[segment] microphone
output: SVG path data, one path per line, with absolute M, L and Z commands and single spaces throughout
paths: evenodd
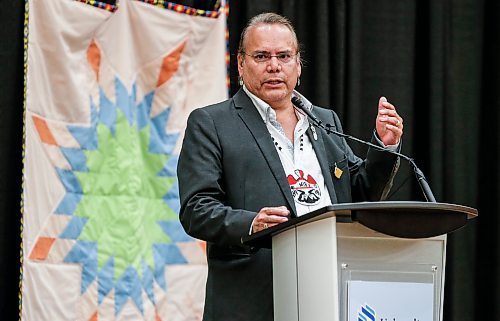
M 334 134 L 340 137 L 348 139 L 368 146 L 380 151 L 388 152 L 389 153 L 394 154 L 408 161 L 412 166 L 417 179 L 417 181 L 425 197 L 427 202 L 437 202 L 426 179 L 423 173 L 417 166 L 413 159 L 405 155 L 387 148 L 377 145 L 343 133 L 337 131 L 333 129 L 332 130 L 333 126 L 327 123 L 325 124 L 319 119 L 306 107 L 301 99 L 295 96 L 290 99 L 294 105 L 300 109 L 310 118 L 314 125 L 325 130 L 329 134 Z

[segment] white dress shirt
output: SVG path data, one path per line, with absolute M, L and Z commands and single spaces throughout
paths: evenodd
M 307 116 L 301 111 L 296 108 L 295 111 L 298 121 L 294 130 L 294 141 L 292 142 L 287 138 L 281 125 L 276 118 L 276 112 L 265 102 L 251 93 L 244 85 L 243 89 L 253 102 L 262 118 L 272 138 L 290 187 L 298 216 L 302 215 L 331 204 L 330 196 L 326 186 L 321 168 L 312 145 L 306 132 L 310 125 Z M 299 93 L 294 90 L 294 95 L 302 99 L 310 109 L 313 105 Z

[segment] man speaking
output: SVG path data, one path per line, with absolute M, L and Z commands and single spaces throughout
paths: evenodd
M 293 27 L 287 18 L 273 13 L 264 13 L 252 18 L 242 32 L 238 53 L 238 66 L 241 88 L 233 97 L 221 103 L 194 110 L 189 117 L 178 165 L 178 173 L 181 204 L 180 221 L 189 235 L 207 242 L 208 275 L 203 321 L 273 321 L 272 254 L 270 249 L 255 249 L 241 244 L 242 236 L 268 228 L 327 205 L 356 201 L 379 201 L 387 195 L 399 163 L 398 156 L 370 148 L 364 159 L 356 156 L 343 138 L 333 135 L 312 125 L 304 112 L 292 104 L 291 97 L 297 97 L 319 119 L 334 126 L 334 130 L 343 132 L 338 116 L 333 111 L 314 106 L 294 88 L 300 83 L 301 61 L 298 41 Z M 373 143 L 398 150 L 403 130 L 403 121 L 394 106 L 381 96 L 378 105 Z

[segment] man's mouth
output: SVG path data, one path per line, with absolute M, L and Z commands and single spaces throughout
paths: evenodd
M 274 85 L 278 85 L 284 82 L 282 81 L 284 80 L 278 79 L 269 79 L 271 80 L 267 80 L 266 79 L 265 84 Z

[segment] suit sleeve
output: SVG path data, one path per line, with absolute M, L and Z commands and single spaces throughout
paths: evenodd
M 379 151 L 370 147 L 367 152 L 365 160 L 355 155 L 345 139 L 343 139 L 345 146 L 345 153 L 347 157 L 351 179 L 351 194 L 353 202 L 366 201 L 377 201 L 384 200 L 387 196 L 393 183 L 393 180 L 398 169 L 400 161 L 398 156 L 384 151 Z M 340 132 L 343 132 L 339 117 L 332 111 L 335 125 Z M 374 134 L 371 143 L 379 146 Z
M 209 113 L 202 108 L 192 112 L 189 117 L 177 169 L 181 202 L 180 219 L 181 223 L 188 234 L 196 238 L 221 245 L 230 246 L 241 246 L 241 237 L 247 235 L 256 213 L 240 209 L 234 209 L 226 204 L 224 180 L 223 151 L 214 121 Z

